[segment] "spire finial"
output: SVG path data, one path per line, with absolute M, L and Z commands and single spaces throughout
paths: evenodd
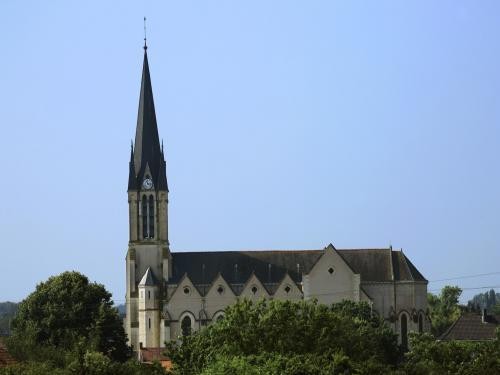
M 146 52 L 147 49 L 147 42 L 146 25 L 146 17 L 144 17 L 144 47 L 143 47 Z

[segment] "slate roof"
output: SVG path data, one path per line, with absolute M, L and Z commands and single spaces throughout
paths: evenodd
M 455 340 L 478 341 L 492 340 L 496 338 L 495 331 L 499 324 L 500 320 L 500 316 L 496 315 L 486 315 L 485 322 L 483 322 L 482 315 L 477 313 L 465 313 L 457 319 L 453 324 L 439 339 L 445 341 Z
M 162 147 L 160 145 L 155 110 L 149 67 L 147 53 L 147 49 L 145 46 L 144 51 L 144 58 L 140 94 L 137 123 L 135 140 L 133 152 L 133 159 L 131 156 L 130 165 L 128 190 L 135 190 L 139 187 L 143 180 L 146 166 L 149 166 L 154 186 L 157 190 L 168 190 L 166 174 L 165 170 L 166 168 Z
M 204 252 L 178 252 L 172 253 L 173 261 L 173 275 L 169 282 L 176 283 L 186 274 L 194 284 L 210 284 L 219 273 L 229 284 L 244 284 L 253 272 L 263 284 L 280 283 L 287 272 L 295 282 L 301 282 L 302 273 L 308 274 L 315 264 L 323 254 L 325 250 L 273 250 L 271 251 L 226 251 Z M 427 281 L 401 251 L 396 251 L 389 249 L 362 249 L 336 250 L 342 257 L 355 273 L 361 274 L 361 281 L 387 282 L 395 280 L 400 281 Z

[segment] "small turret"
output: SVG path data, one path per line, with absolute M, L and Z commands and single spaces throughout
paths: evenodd
M 146 271 L 138 285 L 139 293 L 139 342 L 144 347 L 160 347 L 159 338 L 159 324 L 160 320 L 158 294 L 158 285 L 150 266 Z

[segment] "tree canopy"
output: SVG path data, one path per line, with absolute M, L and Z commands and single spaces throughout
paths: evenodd
M 438 341 L 431 335 L 426 333 L 419 335 L 413 334 L 410 340 L 411 344 L 411 351 L 406 354 L 405 361 L 401 366 L 405 374 L 412 375 L 444 374 L 457 375 L 467 375 L 471 374 L 492 375 L 500 374 L 500 344 L 498 339 L 491 341 L 476 342 L 464 341 Z
M 472 299 L 468 301 L 468 305 L 469 310 L 476 311 L 480 311 L 485 308 L 488 312 L 496 314 L 500 314 L 500 293 L 495 293 L 494 289 L 490 289 L 489 291 L 484 293 L 480 293 L 472 297 Z
M 170 344 L 166 353 L 173 359 L 175 370 L 178 374 L 252 373 L 287 374 L 301 374 L 342 373 L 346 371 L 377 374 L 387 373 L 391 367 L 396 364 L 399 351 L 394 333 L 372 312 L 368 304 L 345 301 L 331 306 L 321 305 L 315 302 L 268 301 L 262 300 L 255 303 L 247 300 L 243 300 L 227 308 L 224 319 L 195 334 L 183 338 L 182 345 Z
M 448 327 L 450 327 L 452 323 L 458 319 L 461 313 L 461 310 L 458 304 L 462 289 L 457 286 L 445 286 L 439 295 L 435 295 L 430 293 L 428 295 L 428 304 L 432 333 L 437 337 L 444 333 Z
M 130 351 L 126 344 L 126 336 L 120 319 L 111 299 L 111 294 L 100 284 L 89 282 L 87 277 L 77 272 L 65 272 L 59 275 L 51 277 L 37 286 L 35 291 L 19 304 L 17 314 L 12 322 L 13 335 L 8 342 L 10 351 L 22 359 L 43 351 L 45 356 L 48 351 L 58 352 L 75 350 L 79 347 L 84 347 L 104 354 L 113 360 L 124 361 L 129 357 Z

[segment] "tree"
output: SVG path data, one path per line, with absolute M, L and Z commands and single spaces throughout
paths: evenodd
M 20 359 L 30 359 L 30 356 L 50 358 L 56 362 L 65 361 L 66 352 L 87 349 L 93 350 L 104 354 L 113 360 L 124 361 L 129 357 L 130 351 L 126 344 L 126 336 L 120 319 L 111 299 L 111 295 L 101 284 L 90 283 L 87 277 L 77 272 L 65 272 L 37 285 L 36 290 L 20 303 L 17 314 L 12 322 L 13 336 L 8 341 L 9 350 Z
M 414 375 L 441 374 L 455 374 L 462 375 L 475 374 L 492 375 L 500 373 L 500 346 L 498 340 L 479 342 L 449 341 L 437 341 L 431 334 L 412 334 L 410 338 L 411 344 L 411 350 L 406 355 L 406 361 L 402 366 L 405 374 Z
M 428 295 L 428 302 L 431 324 L 432 333 L 437 337 L 444 333 L 447 328 L 460 316 L 461 312 L 458 302 L 462 291 L 458 286 L 445 286 L 442 290 L 439 296 L 434 295 L 430 293 Z
M 387 373 L 396 362 L 399 351 L 394 333 L 380 320 L 373 315 L 368 304 L 345 301 L 331 306 L 321 305 L 314 301 L 310 302 L 306 301 L 295 302 L 274 300 L 269 302 L 264 300 L 254 303 L 245 299 L 227 308 L 224 319 L 190 336 L 184 337 L 181 345 L 170 343 L 166 350 L 173 362 L 177 374 L 211 373 L 240 373 L 244 370 L 249 373 L 280 374 L 314 374 L 350 371 L 367 369 L 367 373 Z
M 473 311 L 480 312 L 484 309 L 486 309 L 490 312 L 496 313 L 494 310 L 496 305 L 500 303 L 500 293 L 495 293 L 494 289 L 490 289 L 489 291 L 484 293 L 480 293 L 472 297 L 472 299 L 468 301 L 468 305 L 469 309 Z

